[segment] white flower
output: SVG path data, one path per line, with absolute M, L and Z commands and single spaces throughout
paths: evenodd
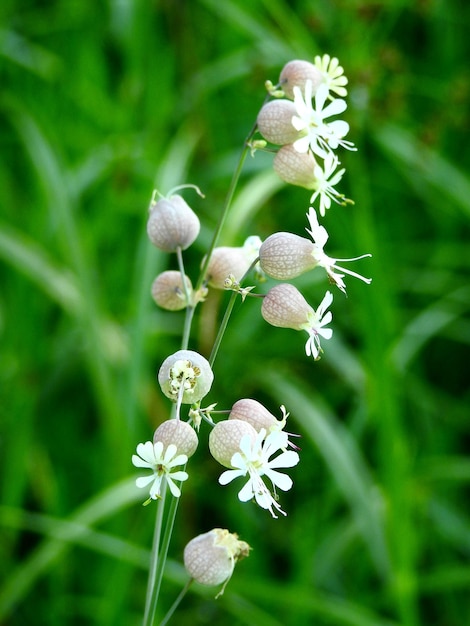
M 315 181 L 314 186 L 315 191 L 309 200 L 312 204 L 319 195 L 320 197 L 320 213 L 323 217 L 326 211 L 331 205 L 331 199 L 339 204 L 345 204 L 344 195 L 335 190 L 334 186 L 340 182 L 345 171 L 344 167 L 335 173 L 336 168 L 340 163 L 336 155 L 330 152 L 326 155 L 322 169 L 320 165 L 316 164 L 314 168 Z
M 244 435 L 240 442 L 240 452 L 236 452 L 231 459 L 231 464 L 234 469 L 226 470 L 219 478 L 219 483 L 224 485 L 241 476 L 249 475 L 249 480 L 240 491 L 238 496 L 242 503 L 254 498 L 259 506 L 270 511 L 272 517 L 277 518 L 274 509 L 286 516 L 277 501 L 276 487 L 284 491 L 290 490 L 293 483 L 290 477 L 277 471 L 277 468 L 294 467 L 299 461 L 299 455 L 293 451 L 285 451 L 288 441 L 288 435 L 282 431 L 275 431 L 266 436 L 266 430 L 261 428 L 254 442 L 249 435 Z M 264 476 L 268 477 L 273 486 L 273 494 L 268 488 L 262 478 Z M 272 460 L 269 459 L 280 450 L 284 451 Z
M 333 301 L 333 295 L 328 291 L 317 309 L 308 315 L 308 321 L 302 328 L 308 332 L 309 337 L 306 343 L 305 348 L 307 356 L 313 356 L 314 360 L 318 360 L 320 352 L 323 352 L 320 342 L 320 336 L 328 340 L 332 337 L 333 332 L 330 328 L 323 328 L 332 321 L 332 314 L 329 310 L 325 315 L 326 311 Z
M 305 99 L 299 87 L 294 87 L 294 102 L 297 112 L 297 116 L 293 116 L 292 123 L 295 129 L 304 133 L 302 137 L 294 142 L 294 148 L 299 152 L 303 153 L 310 150 L 322 158 L 340 145 L 348 150 L 356 150 L 353 143 L 342 139 L 349 132 L 349 124 L 341 119 L 330 122 L 324 121 L 329 117 L 340 114 L 346 110 L 347 106 L 345 101 L 341 99 L 334 99 L 325 108 L 325 103 L 329 94 L 327 85 L 322 83 L 315 94 L 315 109 L 312 105 L 312 82 L 308 80 L 305 86 Z
M 335 57 L 331 58 L 328 54 L 323 55 L 323 57 L 316 56 L 314 60 L 314 64 L 321 74 L 322 74 L 324 82 L 328 88 L 329 91 L 335 92 L 339 96 L 344 98 L 347 94 L 347 90 L 343 87 L 348 83 L 348 79 L 344 75 L 344 69 L 339 64 L 339 60 Z
M 145 502 L 146 505 L 151 499 L 159 499 L 163 479 L 166 479 L 170 490 L 173 496 L 178 497 L 182 494 L 179 488 L 173 480 L 183 481 L 188 478 L 187 472 L 179 470 L 177 471 L 172 471 L 175 466 L 184 465 L 188 459 L 187 455 L 183 454 L 176 455 L 177 449 L 176 445 L 170 443 L 164 451 L 164 445 L 160 440 L 155 443 L 149 441 L 138 444 L 136 452 L 140 456 L 132 455 L 132 462 L 134 466 L 151 469 L 153 473 L 144 477 L 140 477 L 136 479 L 136 487 L 143 488 L 150 485 L 150 499 Z
M 337 261 L 344 262 L 348 262 L 371 256 L 371 254 L 366 254 L 350 259 L 334 259 L 326 255 L 323 250 L 329 236 L 325 228 L 319 224 L 315 210 L 311 206 L 307 217 L 310 225 L 310 229 L 306 229 L 311 236 L 314 243 L 315 248 L 312 255 L 320 267 L 324 267 L 331 282 L 337 286 L 342 291 L 346 294 L 346 287 L 343 280 L 344 274 L 348 274 L 357 278 L 370 285 L 372 279 L 366 278 L 352 271 L 337 265 Z M 333 270 L 338 270 L 343 273 L 334 272 Z

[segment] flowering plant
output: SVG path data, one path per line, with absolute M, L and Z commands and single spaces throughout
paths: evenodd
M 277 490 L 288 491 L 293 487 L 293 478 L 278 470 L 292 468 L 300 462 L 300 455 L 284 430 L 288 414 L 281 406 L 283 418 L 279 421 L 257 399 L 239 399 L 230 409 L 215 409 L 216 402 L 202 408 L 201 402 L 211 392 L 216 358 L 238 294 L 243 301 L 253 298 L 261 299 L 261 316 L 272 326 L 308 332 L 305 353 L 317 362 L 324 351 L 319 339 L 330 340 L 333 334 L 331 326 L 333 295 L 328 289 L 315 310 L 290 280 L 318 266 L 325 269 L 329 281 L 345 293 L 344 275 L 348 274 L 370 284 L 370 279 L 337 265 L 339 260 L 326 255 L 324 249 L 329 237 L 313 206 L 317 202 L 322 218 L 333 204 L 344 205 L 353 203 L 335 188 L 345 174 L 335 150 L 342 148 L 355 152 L 354 144 L 344 138 L 349 132 L 348 122 L 336 118 L 346 110 L 347 80 L 337 58 L 315 57 L 315 63 L 295 60 L 287 63 L 281 72 L 278 85 L 266 82 L 268 95 L 246 142 L 223 209 L 194 287 L 185 270 L 183 253 L 199 236 L 200 222 L 195 212 L 176 191 L 193 185 L 177 187 L 164 196 L 155 190 L 151 199 L 147 229 L 150 240 L 160 250 L 176 255 L 177 270 L 168 270 L 156 277 L 151 291 L 157 305 L 171 311 L 186 309 L 180 350 L 165 359 L 157 374 L 162 393 L 173 403 L 173 417 L 157 428 L 152 442 L 140 443 L 132 459 L 133 465 L 153 472 L 136 479 L 136 487 L 150 489 L 145 504 L 158 499 L 157 524 L 150 571 L 144 625 L 153 624 L 162 575 L 183 481 L 191 482 L 186 465 L 197 446 L 203 423 L 210 428 L 208 443 L 211 454 L 225 469 L 218 479 L 222 487 L 239 478 L 247 479 L 237 495 L 241 503 L 252 501 L 275 517 L 287 514 L 280 505 Z M 282 232 L 271 234 L 264 241 L 253 235 L 241 247 L 218 246 L 218 240 L 246 155 L 267 148 L 275 152 L 273 167 L 283 181 L 313 190 L 307 215 L 309 239 L 293 233 Z M 191 578 L 203 584 L 224 584 L 224 589 L 237 561 L 249 553 L 249 546 L 227 530 L 214 529 L 190 541 L 185 552 L 185 563 Z M 232 294 L 211 352 L 207 358 L 188 348 L 195 308 L 203 303 L 209 289 L 227 289 Z M 162 514 L 167 486 L 172 497 L 166 517 Z M 266 276 L 280 282 L 263 291 L 262 283 Z M 247 275 L 255 269 L 255 285 L 244 285 Z M 185 420 L 184 405 L 190 405 Z M 228 412 L 228 420 L 218 418 Z M 370 256 L 366 254 L 343 262 Z

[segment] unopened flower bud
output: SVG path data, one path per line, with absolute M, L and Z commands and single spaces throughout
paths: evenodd
M 263 300 L 261 311 L 263 318 L 270 324 L 277 327 L 288 328 L 296 330 L 303 330 L 309 319 L 309 315 L 313 315 L 315 312 L 295 286 L 287 283 L 283 283 L 273 287 L 266 295 Z
M 294 148 L 292 144 L 288 144 L 281 147 L 274 157 L 273 167 L 278 176 L 284 181 L 290 184 L 313 190 L 316 186 L 317 180 L 314 174 L 314 169 L 316 165 L 316 161 L 311 152 L 300 153 Z
M 312 82 L 312 94 L 313 96 L 323 79 L 322 74 L 318 68 L 310 62 L 302 60 L 292 60 L 285 65 L 280 74 L 279 81 L 284 92 L 287 98 L 293 99 L 294 95 L 293 90 L 294 86 L 298 86 L 303 93 L 308 79 Z
M 294 234 L 286 232 L 278 232 L 268 237 L 261 246 L 259 252 L 260 265 L 263 271 L 269 276 L 278 280 L 288 280 L 298 276 L 305 272 L 314 268 L 318 263 L 314 256 L 315 246 L 310 240 Z
M 266 140 L 277 145 L 291 144 L 300 137 L 299 131 L 296 130 L 292 124 L 292 118 L 297 115 L 297 109 L 292 101 L 284 99 L 270 101 L 261 108 L 257 118 L 257 123 L 259 131 Z
M 180 350 L 165 359 L 158 373 L 158 381 L 164 394 L 175 402 L 181 397 L 182 404 L 192 404 L 199 401 L 209 392 L 214 378 L 212 370 L 209 363 L 203 356 L 196 352 L 189 350 Z
M 224 246 L 215 248 L 212 253 L 207 270 L 206 277 L 209 285 L 216 288 L 221 289 L 225 289 L 225 280 L 231 275 L 236 281 L 240 281 L 251 265 L 251 261 L 243 247 L 230 247 Z
M 157 305 L 167 310 L 174 311 L 180 310 L 184 308 L 189 304 L 186 299 L 186 295 L 180 271 L 170 270 L 162 273 L 153 281 L 151 289 L 152 296 Z M 192 286 L 190 278 L 185 275 L 186 289 L 190 297 L 192 292 Z
M 268 434 L 274 430 L 281 430 L 286 421 L 276 419 L 260 402 L 253 399 L 241 399 L 234 403 L 229 416 L 229 420 L 237 419 L 251 424 L 257 432 L 264 428 Z
M 228 582 L 233 572 L 236 562 L 249 555 L 250 547 L 246 542 L 239 540 L 237 535 L 225 529 L 216 528 L 208 532 L 197 536 L 188 543 L 184 550 L 184 565 L 190 576 L 196 581 L 204 585 L 212 586 Z
M 157 444 L 158 440 L 164 444 L 164 452 L 170 444 L 174 444 L 177 450 L 177 454 L 185 454 L 188 458 L 192 456 L 196 450 L 198 445 L 198 438 L 193 428 L 186 422 L 176 419 L 170 419 L 160 424 L 154 433 L 153 442 Z
M 152 243 L 158 248 L 166 252 L 175 252 L 178 247 L 183 250 L 189 247 L 198 236 L 200 228 L 200 222 L 198 217 L 181 196 L 174 195 L 169 198 L 162 198 L 156 202 L 152 202 L 149 209 L 150 214 L 147 224 L 147 229 L 148 235 Z
M 256 438 L 257 432 L 253 426 L 246 421 L 234 419 L 218 422 L 212 430 L 209 437 L 209 448 L 212 455 L 220 464 L 228 468 L 232 468 L 231 459 L 236 452 L 240 452 L 240 441 L 244 435 L 250 435 L 253 442 Z

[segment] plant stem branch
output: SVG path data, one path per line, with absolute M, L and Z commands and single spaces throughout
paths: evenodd
M 176 609 L 187 592 L 194 579 L 190 578 L 185 585 L 173 604 L 164 618 L 161 622 L 159 626 L 164 626 L 168 623 Z

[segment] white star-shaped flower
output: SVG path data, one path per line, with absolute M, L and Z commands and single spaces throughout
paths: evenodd
M 315 247 L 312 255 L 320 267 L 324 267 L 331 282 L 337 286 L 342 291 L 346 294 L 346 287 L 343 280 L 344 274 L 348 274 L 357 278 L 370 285 L 372 279 L 366 278 L 352 271 L 337 265 L 338 260 L 342 263 L 353 261 L 372 256 L 371 254 L 365 254 L 358 257 L 347 259 L 334 259 L 326 255 L 323 249 L 329 237 L 328 233 L 324 227 L 319 224 L 315 210 L 311 206 L 307 217 L 310 227 L 306 229 L 312 238 Z
M 234 469 L 226 470 L 219 478 L 219 483 L 225 485 L 239 477 L 249 475 L 248 481 L 240 491 L 238 496 L 241 501 L 245 502 L 254 498 L 259 506 L 270 511 L 272 517 L 277 518 L 274 509 L 282 514 L 286 515 L 277 502 L 276 487 L 284 491 L 289 490 L 293 484 L 292 478 L 276 470 L 280 468 L 294 467 L 299 461 L 299 455 L 293 451 L 285 451 L 288 441 L 288 435 L 282 431 L 271 432 L 266 438 L 266 430 L 261 428 L 254 442 L 249 435 L 243 436 L 240 442 L 240 452 L 236 452 L 231 459 L 231 464 Z M 262 478 L 264 476 L 268 477 L 273 486 L 273 493 L 269 490 Z M 282 449 L 281 453 L 270 461 L 270 458 Z
M 324 327 L 332 321 L 332 312 L 326 311 L 333 301 L 333 295 L 328 290 L 316 311 L 312 311 L 308 317 L 308 321 L 302 328 L 308 332 L 309 337 L 306 343 L 305 348 L 307 356 L 312 356 L 317 361 L 321 352 L 323 352 L 320 342 L 320 336 L 328 340 L 332 337 L 333 330 Z
M 172 471 L 177 465 L 184 465 L 189 458 L 184 454 L 177 455 L 177 447 L 173 444 L 169 444 L 164 452 L 164 444 L 159 441 L 155 443 L 148 441 L 147 442 L 138 444 L 136 451 L 138 455 L 132 455 L 132 464 L 137 467 L 147 468 L 152 470 L 152 474 L 142 477 L 136 478 L 136 486 L 140 488 L 146 487 L 150 484 L 150 497 L 145 504 L 160 497 L 161 487 L 163 479 L 165 479 L 173 496 L 178 497 L 181 495 L 180 489 L 174 481 L 185 481 L 188 477 L 187 472 L 182 470 Z
M 330 92 L 335 92 L 338 96 L 343 97 L 347 96 L 347 91 L 344 86 L 348 84 L 348 80 L 344 75 L 344 69 L 339 64 L 339 60 L 335 57 L 331 58 L 327 53 L 321 57 L 317 55 L 314 60 L 314 64 L 321 73 L 325 84 Z
M 322 169 L 320 165 L 316 164 L 314 168 L 315 181 L 314 186 L 315 191 L 309 200 L 312 204 L 319 195 L 320 197 L 320 213 L 323 217 L 327 209 L 330 208 L 332 200 L 339 204 L 345 204 L 344 195 L 337 192 L 334 186 L 340 182 L 345 171 L 345 168 L 335 171 L 337 167 L 340 163 L 337 157 L 334 153 L 330 152 L 326 155 Z
M 326 84 L 321 84 L 315 94 L 315 108 L 312 104 L 312 81 L 308 80 L 305 86 L 305 98 L 298 86 L 293 87 L 294 97 L 294 103 L 298 114 L 292 118 L 292 124 L 296 130 L 303 133 L 302 137 L 294 142 L 293 146 L 299 153 L 304 153 L 310 150 L 322 158 L 340 145 L 348 150 L 356 150 L 353 143 L 343 139 L 349 131 L 349 124 L 341 119 L 326 123 L 327 118 L 340 114 L 346 110 L 347 106 L 345 101 L 341 99 L 334 99 L 325 107 L 329 92 Z

